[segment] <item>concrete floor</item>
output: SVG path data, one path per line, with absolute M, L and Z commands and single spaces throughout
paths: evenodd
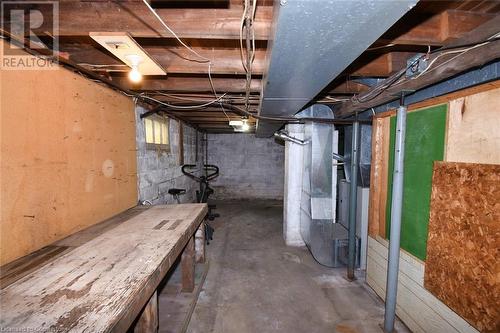
M 217 202 L 221 217 L 212 223 L 216 230 L 213 241 L 207 248 L 210 268 L 187 331 L 194 333 L 219 332 L 243 333 L 282 332 L 292 333 L 297 332 L 330 332 L 346 333 L 383 332 L 379 327 L 383 320 L 383 303 L 361 279 L 351 283 L 344 279 L 346 269 L 332 269 L 319 265 L 305 248 L 286 247 L 282 237 L 282 207 L 280 202 L 265 201 Z M 396 326 L 398 332 L 409 332 L 399 321 Z

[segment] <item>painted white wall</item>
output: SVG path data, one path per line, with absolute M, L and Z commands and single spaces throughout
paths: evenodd
M 283 236 L 287 246 L 306 246 L 300 234 L 300 211 L 302 187 L 303 163 L 303 146 L 287 141 L 285 144 L 285 168 L 284 191 L 284 213 Z M 286 129 L 290 135 L 302 140 L 304 137 L 304 126 L 300 124 L 288 124 Z

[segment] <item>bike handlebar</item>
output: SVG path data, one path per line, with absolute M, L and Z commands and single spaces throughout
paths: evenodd
M 203 181 L 203 177 L 206 181 L 209 181 L 215 179 L 219 174 L 219 169 L 216 165 L 206 164 L 203 167 L 204 170 L 206 174 L 200 177 L 197 176 L 193 173 L 197 170 L 192 170 L 190 171 L 185 169 L 192 169 L 197 168 L 197 165 L 193 164 L 184 164 L 181 168 L 182 173 L 187 176 L 199 182 Z

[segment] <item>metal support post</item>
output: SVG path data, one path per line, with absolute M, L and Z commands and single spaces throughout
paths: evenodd
M 392 333 L 394 328 L 397 295 L 400 248 L 400 240 L 401 222 L 403 198 L 404 166 L 404 156 L 405 140 L 406 120 L 407 110 L 406 106 L 401 105 L 397 111 L 396 127 L 395 150 L 391 211 L 391 220 L 389 249 L 387 275 L 384 323 L 384 333 Z
M 359 159 L 359 135 L 360 131 L 359 122 L 357 121 L 353 123 L 352 136 L 351 164 L 350 183 L 349 219 L 348 242 L 348 263 L 347 278 L 351 281 L 355 279 L 354 268 L 355 268 L 356 246 L 356 227 L 357 205 L 357 183 Z

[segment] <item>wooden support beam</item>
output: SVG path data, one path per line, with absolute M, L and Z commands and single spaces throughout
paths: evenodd
M 343 103 L 339 110 L 336 111 L 336 115 L 342 117 L 350 116 L 356 112 L 362 111 L 397 99 L 398 93 L 404 90 L 416 91 L 468 70 L 485 64 L 493 60 L 500 58 L 500 41 L 496 40 L 489 43 L 478 46 L 465 52 L 460 56 L 455 53 L 440 54 L 440 53 L 431 54 L 428 61 L 433 64 L 426 72 L 414 78 L 407 79 L 390 86 L 373 98 L 360 102 L 350 101 Z M 447 44 L 448 47 L 459 45 L 474 43 L 480 43 L 498 33 L 498 26 L 500 26 L 500 15 L 457 40 Z M 363 101 L 363 94 L 359 97 Z
M 495 14 L 481 13 L 470 12 L 458 10 L 446 10 L 441 16 L 441 37 L 445 43 L 458 38 L 463 35 L 463 34 L 473 30 L 483 24 L 492 19 L 496 16 Z
M 497 15 L 494 14 L 480 13 L 456 10 L 447 10 L 443 12 L 432 14 L 411 12 L 403 19 L 398 22 L 385 34 L 381 38 L 378 43 L 382 44 L 386 43 L 408 45 L 429 45 L 440 46 L 453 39 L 459 38 L 463 34 L 472 30 L 492 19 Z
M 182 292 L 191 292 L 194 290 L 195 282 L 195 241 L 193 235 L 189 240 L 182 254 L 181 261 L 182 286 Z
M 174 92 L 200 92 L 212 93 L 208 77 L 177 77 L 170 75 L 164 77 L 144 78 L 139 85 L 132 85 L 127 77 L 114 77 L 113 81 L 122 86 L 137 91 L 146 91 L 150 90 Z M 240 93 L 245 91 L 245 78 L 223 78 L 213 77 L 213 81 L 216 91 L 220 94 L 227 92 L 230 93 Z M 261 79 L 252 79 L 251 86 L 251 91 L 255 93 L 260 92 L 261 88 Z
M 239 113 L 235 113 L 227 112 L 227 110 L 224 114 L 219 108 L 218 112 L 206 112 L 205 113 L 203 109 L 200 109 L 199 112 L 193 112 L 175 113 L 175 115 L 176 115 L 187 118 L 199 118 L 201 119 L 206 118 L 204 119 L 215 117 L 225 117 L 226 113 L 229 117 L 239 117 L 243 116 Z
M 208 122 L 213 123 L 217 122 L 218 123 L 228 123 L 229 121 L 224 115 L 223 116 L 217 117 L 182 117 L 187 121 L 193 123 L 206 123 Z M 241 120 L 241 116 L 233 116 L 229 118 L 232 120 Z M 251 124 L 251 122 L 248 123 Z
M 165 69 L 168 74 L 205 74 L 209 71 L 207 63 L 200 62 L 198 58 L 186 49 L 178 46 L 173 47 L 169 46 L 143 46 L 143 49 L 161 66 Z M 243 75 L 245 74 L 240 55 L 239 45 L 233 49 L 212 47 L 213 48 L 197 47 L 192 48 L 202 56 L 212 60 L 211 73 L 215 75 L 220 74 Z M 70 60 L 76 63 L 88 63 L 102 65 L 123 65 L 123 63 L 104 50 L 97 49 L 93 46 L 89 44 L 76 44 L 66 45 L 62 44 L 60 50 L 69 54 Z M 257 49 L 252 71 L 256 75 L 262 75 L 265 67 L 265 49 Z M 128 67 L 124 67 L 123 70 L 128 70 Z M 113 69 L 121 69 L 114 66 Z
M 347 71 L 350 75 L 357 76 L 379 77 L 383 77 L 387 76 L 391 73 L 392 69 L 392 59 L 390 54 L 383 54 L 376 56 L 371 60 L 366 60 L 366 57 L 362 56 L 357 60 L 349 67 Z
M 196 117 L 207 118 L 220 116 L 224 116 L 224 112 L 223 114 L 220 109 L 216 111 L 207 111 L 203 109 L 201 109 L 197 111 L 196 110 L 192 110 L 184 112 L 184 111 L 180 112 L 176 111 L 168 112 L 177 116 L 184 117 Z M 227 111 L 226 112 L 230 117 L 233 116 L 237 116 L 241 117 L 241 115 Z
M 207 73 L 208 69 L 208 64 L 197 61 L 190 61 L 187 59 L 196 60 L 200 60 L 186 49 L 179 47 L 172 48 L 168 47 L 145 47 L 145 50 L 167 70 L 167 73 Z M 242 75 L 246 73 L 243 67 L 240 54 L 239 45 L 235 49 L 226 48 L 218 48 L 214 47 L 210 49 L 197 47 L 192 48 L 197 52 L 204 57 L 212 60 L 212 67 L 211 69 L 213 74 L 227 74 Z M 256 75 L 262 75 L 265 68 L 265 63 L 266 49 L 257 49 L 255 55 L 255 59 L 252 66 L 252 73 Z
M 196 263 L 204 263 L 206 259 L 205 246 L 206 242 L 205 237 L 205 225 L 203 222 L 195 234 L 195 252 L 196 250 L 195 259 Z
M 227 122 L 225 123 L 201 123 L 199 124 L 199 128 L 204 129 L 216 129 L 218 128 L 233 129 Z
M 197 61 L 190 61 L 197 58 L 184 48 L 174 47 L 161 47 L 157 46 L 151 47 L 143 46 L 143 48 L 154 60 L 166 70 L 168 74 L 206 74 L 208 70 L 207 64 Z M 215 75 L 220 74 L 243 75 L 245 74 L 242 64 L 239 49 L 221 49 L 213 48 L 209 49 L 197 47 L 192 48 L 201 55 L 212 60 L 211 73 Z M 361 58 L 353 64 L 350 75 L 357 76 L 380 77 L 388 76 L 392 72 L 394 59 L 401 59 L 401 52 L 384 54 L 377 56 L 372 60 L 367 60 L 365 56 Z M 105 51 L 97 50 L 90 45 L 78 44 L 80 45 L 61 46 L 61 50 L 68 53 L 72 61 L 76 63 L 89 63 L 101 65 L 122 65 L 124 64 Z M 255 59 L 253 64 L 252 71 L 254 75 L 262 75 L 265 68 L 265 60 L 266 52 L 263 48 L 256 51 Z M 123 70 L 128 70 L 126 66 Z M 114 69 L 120 69 L 115 66 Z
M 225 128 L 227 129 L 203 129 L 202 131 L 205 133 L 222 134 L 230 134 L 235 133 L 233 129 Z M 247 133 L 254 133 L 254 131 L 251 131 Z
M 144 50 L 160 65 L 170 74 L 206 74 L 208 70 L 207 63 L 192 60 L 199 60 L 185 48 L 174 46 L 143 46 Z M 235 45 L 234 48 L 218 48 L 214 44 L 212 48 L 200 47 L 192 47 L 196 52 L 212 61 L 211 73 L 215 74 L 245 75 L 240 56 L 239 45 Z M 350 76 L 383 77 L 390 75 L 394 67 L 394 63 L 407 56 L 409 52 L 393 52 L 372 56 L 370 60 L 367 56 L 362 56 L 351 65 L 349 69 Z M 124 65 L 120 61 L 104 50 L 98 49 L 89 44 L 61 44 L 60 50 L 69 54 L 70 60 L 76 63 L 89 63 L 101 65 Z M 253 75 L 263 75 L 265 68 L 266 49 L 257 49 L 252 69 Z M 129 70 L 125 66 L 122 70 Z M 115 67 L 112 69 L 121 69 Z
M 367 86 L 353 81 L 347 80 L 333 86 L 333 87 L 328 90 L 328 93 L 333 94 L 351 94 L 360 93 L 368 90 L 370 88 Z
M 135 325 L 134 329 L 134 333 L 154 333 L 158 332 L 158 327 L 159 323 L 158 316 L 158 298 L 157 291 L 155 291 L 146 305 L 142 311 L 138 320 Z
M 118 32 L 127 31 L 134 37 L 172 37 L 141 1 L 122 1 L 118 2 L 106 1 L 90 2 L 60 1 L 59 6 L 59 35 L 64 36 L 87 36 L 90 31 L 107 32 Z M 164 9 L 160 8 L 155 10 L 169 26 L 180 38 L 238 39 L 243 10 L 242 6 L 232 6 L 228 9 L 214 9 L 206 8 L 202 9 L 168 8 Z M 256 39 L 267 40 L 270 32 L 272 17 L 272 6 L 261 6 L 257 8 L 254 26 Z M 44 13 L 44 24 L 34 32 L 42 33 L 48 30 L 46 24 L 51 24 L 50 13 Z M 4 22 L 6 26 L 10 26 L 9 22 Z

